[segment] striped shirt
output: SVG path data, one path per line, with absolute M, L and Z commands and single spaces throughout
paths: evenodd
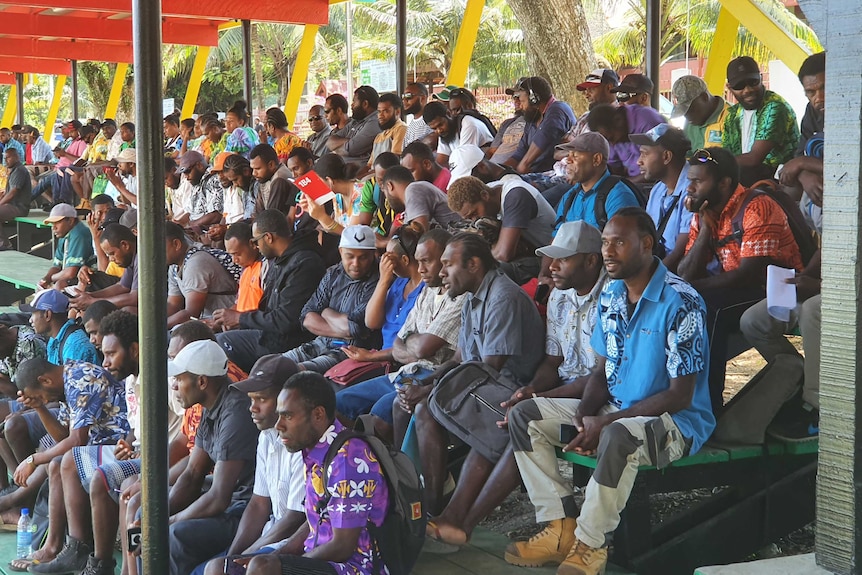
M 266 535 L 268 531 L 290 511 L 305 513 L 304 503 L 305 491 L 305 471 L 301 452 L 290 453 L 282 444 L 278 432 L 273 428 L 261 431 L 258 437 L 253 495 L 269 498 L 271 502 L 271 516 L 263 528 L 261 535 Z

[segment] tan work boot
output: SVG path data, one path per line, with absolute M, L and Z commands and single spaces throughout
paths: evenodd
M 576 540 L 574 535 L 574 531 L 577 525 L 576 519 L 570 518 L 552 520 L 544 530 L 534 536 L 527 541 L 516 542 L 510 543 L 507 547 L 504 557 L 507 563 L 523 567 L 540 567 L 549 563 L 554 563 L 558 564 L 565 560 Z
M 607 566 L 608 554 L 607 548 L 593 548 L 582 542 L 576 539 L 576 543 L 571 550 L 566 558 L 560 565 L 557 571 L 557 575 L 603 575 Z

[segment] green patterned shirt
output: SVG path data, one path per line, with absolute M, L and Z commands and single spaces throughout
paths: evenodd
M 770 90 L 766 90 L 762 104 L 755 114 L 753 125 L 754 134 L 753 141 L 762 140 L 768 140 L 774 143 L 774 147 L 767 155 L 763 163 L 775 167 L 792 159 L 799 140 L 800 134 L 795 114 L 790 105 L 780 96 Z M 730 107 L 725 120 L 722 141 L 722 146 L 730 151 L 735 155 L 743 154 L 742 119 L 744 110 L 738 103 Z

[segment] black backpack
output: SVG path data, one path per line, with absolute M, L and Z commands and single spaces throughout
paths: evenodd
M 647 197 L 642 189 L 625 178 L 612 175 L 608 175 L 595 189 L 596 197 L 594 205 L 594 213 L 599 230 L 602 231 L 608 221 L 608 217 L 606 209 L 606 202 L 611 190 L 619 183 L 621 182 L 632 191 L 638 201 L 640 207 L 645 208 L 647 203 Z M 569 193 L 566 198 L 563 211 L 555 223 L 555 227 L 567 221 L 566 217 L 574 202 L 577 194 L 573 193 Z
M 416 562 L 424 542 L 427 521 L 423 504 L 424 489 L 422 479 L 413 462 L 406 454 L 385 444 L 373 434 L 373 426 L 363 426 L 361 418 L 354 430 L 343 429 L 332 442 L 323 460 L 323 486 L 327 485 L 329 467 L 344 443 L 351 439 L 357 439 L 365 442 L 376 457 L 389 490 L 388 512 L 383 523 L 379 527 L 368 521 L 367 528 L 377 548 L 374 558 L 374 574 L 382 572 L 381 560 L 391 575 L 408 575 Z M 318 513 L 324 513 L 331 497 L 327 489 L 326 494 L 318 503 Z
M 798 205 L 789 195 L 778 189 L 772 180 L 763 180 L 757 182 L 746 191 L 746 196 L 732 219 L 732 234 L 721 239 L 716 243 L 716 247 L 721 247 L 731 242 L 741 243 L 744 233 L 743 223 L 745 211 L 749 203 L 758 196 L 764 195 L 775 201 L 785 214 L 789 227 L 800 250 L 803 265 L 807 265 L 818 248 L 813 231 L 807 224 Z
M 463 110 L 457 117 L 457 132 L 460 132 L 461 127 L 461 123 L 463 116 L 469 116 L 482 122 L 489 130 L 492 136 L 495 137 L 497 133 L 497 129 L 496 128 L 488 117 L 477 110 L 471 110 Z

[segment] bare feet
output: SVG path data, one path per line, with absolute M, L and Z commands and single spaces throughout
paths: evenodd
M 428 522 L 426 531 L 426 535 L 439 541 L 448 544 L 458 546 L 465 546 L 469 541 L 469 535 L 463 529 L 447 523 L 440 516 Z
M 26 572 L 31 564 L 46 563 L 52 561 L 56 556 L 58 552 L 43 547 L 43 548 L 33 552 L 27 559 L 15 559 L 10 562 L 9 565 L 13 571 Z

